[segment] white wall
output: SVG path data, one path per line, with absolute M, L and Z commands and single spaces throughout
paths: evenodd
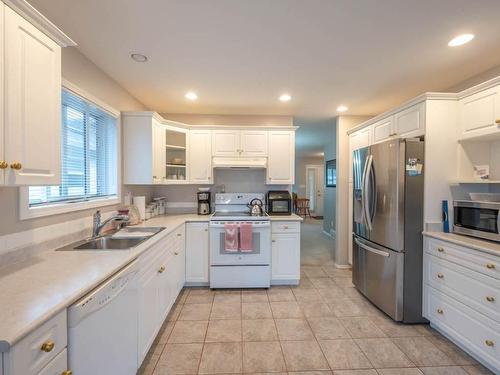
M 78 86 L 85 91 L 120 111 L 146 110 L 145 106 L 134 98 L 94 64 L 83 55 L 75 47 L 71 47 L 62 49 L 62 72 L 63 78 Z M 18 232 L 80 218 L 91 215 L 94 210 L 86 210 L 34 219 L 26 220 L 19 220 L 19 189 L 11 187 L 0 187 L 0 235 Z M 103 211 L 113 210 L 117 206 L 107 206 Z

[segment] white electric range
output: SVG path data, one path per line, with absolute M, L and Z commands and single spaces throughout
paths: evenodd
M 261 193 L 217 193 L 215 197 L 215 213 L 211 216 L 209 225 L 210 231 L 210 288 L 266 288 L 270 286 L 271 272 L 270 268 L 271 254 L 271 230 L 269 216 L 265 212 L 259 216 L 254 216 L 250 214 L 249 202 L 258 197 L 264 204 L 265 195 Z M 237 224 L 248 223 L 252 225 L 252 249 L 248 251 L 226 251 L 225 244 L 225 224 Z

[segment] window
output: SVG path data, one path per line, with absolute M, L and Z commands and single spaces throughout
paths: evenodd
M 71 204 L 118 198 L 118 144 L 118 129 L 117 118 L 106 110 L 70 91 L 63 87 L 62 96 L 62 106 L 61 155 L 61 184 L 56 186 L 31 186 L 27 188 L 28 210 L 58 205 L 72 206 L 70 210 L 75 208 Z M 25 215 L 31 217 L 40 215 Z
M 336 159 L 333 159 L 326 162 L 326 187 L 336 187 L 337 180 L 336 175 Z

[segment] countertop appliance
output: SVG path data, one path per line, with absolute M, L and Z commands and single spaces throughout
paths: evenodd
M 266 288 L 270 286 L 271 237 L 271 229 L 269 216 L 263 211 L 261 216 L 252 215 L 247 206 L 255 198 L 263 200 L 265 194 L 257 193 L 220 193 L 215 195 L 215 213 L 211 216 L 209 224 L 210 238 L 210 288 Z M 252 230 L 252 249 L 245 251 L 240 250 L 231 252 L 227 251 L 225 246 L 226 224 L 233 224 L 237 226 L 244 224 L 251 224 Z
M 267 205 L 268 209 L 267 210 L 270 215 L 290 215 L 292 210 L 292 202 L 290 193 L 287 191 L 269 191 L 267 194 Z
M 423 223 L 424 141 L 417 139 L 395 139 L 353 151 L 353 282 L 357 289 L 383 311 L 395 320 L 410 323 L 425 321 L 422 315 L 422 240 Z
M 209 215 L 211 212 L 211 196 L 210 192 L 198 192 L 197 195 L 197 203 L 198 201 L 197 210 L 198 215 Z
M 137 317 L 138 293 L 136 280 L 137 270 L 137 261 L 134 261 L 116 274 L 96 289 L 69 307 L 68 312 L 68 352 L 69 366 L 75 374 L 109 374 L 132 375 L 136 373 L 138 367 L 137 352 L 138 329 L 137 324 Z
M 494 241 L 500 241 L 500 202 L 466 201 L 468 200 L 457 200 L 453 202 L 454 210 L 454 215 L 453 232 L 459 234 L 471 236 Z
M 262 216 L 264 211 L 263 210 L 263 203 L 261 199 L 255 198 L 254 197 L 248 206 L 250 208 L 250 212 L 252 216 Z

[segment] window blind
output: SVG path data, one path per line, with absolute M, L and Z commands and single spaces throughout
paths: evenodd
M 54 186 L 29 186 L 29 207 L 52 204 L 59 202 L 79 202 L 99 198 L 115 196 L 117 191 L 117 120 L 107 112 L 94 104 L 63 88 L 62 93 L 62 120 L 61 143 L 61 184 Z

